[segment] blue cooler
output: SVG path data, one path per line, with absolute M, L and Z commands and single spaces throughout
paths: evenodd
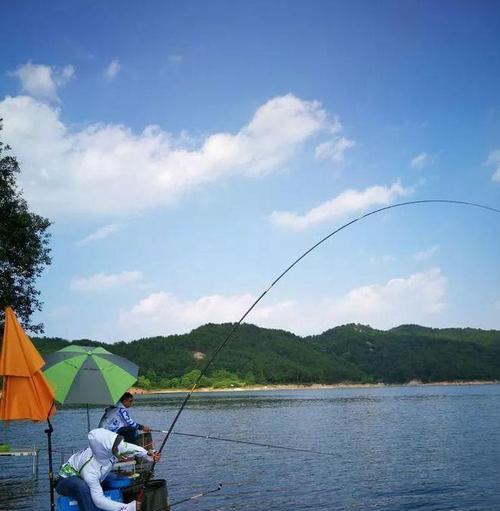
M 73 498 L 62 496 L 57 497 L 56 510 L 59 511 L 80 511 L 77 501 Z M 104 495 L 109 498 L 115 501 L 119 502 L 123 502 L 122 493 L 120 489 L 112 489 L 104 491 Z

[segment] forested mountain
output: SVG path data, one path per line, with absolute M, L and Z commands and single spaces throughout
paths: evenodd
M 368 326 L 353 324 L 336 327 L 321 334 L 303 338 L 282 330 L 265 329 L 245 323 L 226 347 L 219 353 L 208 375 L 201 383 L 206 386 L 222 386 L 246 384 L 367 382 L 402 383 L 411 381 L 434 382 L 454 380 L 500 380 L 500 331 L 473 329 L 437 329 L 411 325 L 403 325 L 387 331 L 376 330 Z M 104 344 L 86 340 L 72 341 L 77 344 L 105 346 L 109 351 L 126 357 L 140 366 L 141 381 L 142 386 L 165 387 L 181 387 L 189 385 L 210 356 L 232 328 L 232 324 L 207 324 L 186 334 L 142 339 L 126 343 Z M 68 345 L 69 341 L 57 338 L 33 338 L 40 353 L 46 354 Z
M 404 325 L 388 331 L 381 331 L 360 325 L 347 325 L 327 331 L 320 335 L 308 338 L 308 342 L 317 350 L 338 356 L 350 362 L 377 381 L 391 383 L 418 380 L 425 382 L 459 380 L 493 380 L 500 379 L 500 331 L 486 331 L 475 329 L 433 329 L 412 325 Z

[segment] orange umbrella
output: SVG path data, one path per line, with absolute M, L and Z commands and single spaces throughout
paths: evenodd
M 54 404 L 55 395 L 40 369 L 46 364 L 20 325 L 12 309 L 8 306 L 5 310 L 5 318 L 2 351 L 0 357 L 0 374 L 3 378 L 3 389 L 0 401 L 0 420 L 31 420 L 36 421 L 47 420 L 48 426 L 45 430 L 48 442 L 49 468 L 50 504 L 51 511 L 55 511 L 54 492 L 54 481 L 52 469 L 52 446 L 51 437 L 53 430 L 49 418 L 56 410 Z
M 45 363 L 20 325 L 12 309 L 8 307 L 5 311 L 5 319 L 2 352 L 0 358 L 0 375 L 4 377 L 2 397 L 0 401 L 0 420 L 29 420 L 38 421 L 45 420 L 55 412 L 54 401 L 54 392 L 46 380 L 41 370 Z

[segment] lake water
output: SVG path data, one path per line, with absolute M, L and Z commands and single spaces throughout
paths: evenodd
M 500 510 L 500 385 L 473 385 L 469 386 L 431 386 L 203 393 L 193 397 L 177 423 L 176 431 L 203 434 L 330 452 L 335 456 L 324 456 L 178 436 L 171 436 L 155 475 L 167 478 L 171 502 L 214 488 L 222 481 L 223 489 L 194 503 L 181 504 L 173 509 L 203 511 L 228 510 L 251 511 L 331 510 L 400 511 L 406 510 L 435 511 L 439 510 L 482 511 Z M 39 479 L 32 481 L 30 458 L 0 458 L 0 511 L 49 509 L 46 455 L 41 455 Z M 85 409 L 59 410 L 54 419 L 55 464 L 58 468 L 63 450 L 84 446 L 86 433 Z M 182 395 L 151 395 L 138 398 L 131 414 L 136 420 L 159 429 L 167 428 L 182 400 Z M 0 439 L 18 447 L 45 446 L 44 425 L 29 423 L 13 423 L 0 431 Z M 91 408 L 91 421 L 97 423 L 102 410 Z

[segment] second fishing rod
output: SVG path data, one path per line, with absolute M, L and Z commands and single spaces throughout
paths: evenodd
M 187 403 L 203 377 L 207 374 L 209 370 L 219 353 L 227 344 L 234 335 L 242 323 L 250 313 L 264 297 L 290 270 L 315 249 L 338 233 L 356 223 L 374 215 L 396 208 L 434 204 L 462 206 L 477 208 L 498 214 L 500 214 L 500 209 L 476 203 L 466 201 L 443 199 L 428 199 L 424 200 L 418 200 L 399 203 L 377 209 L 364 214 L 344 224 L 321 239 L 296 259 L 262 292 L 241 317 L 238 322 L 234 324 L 224 339 L 214 352 L 202 370 L 191 388 L 185 397 L 169 428 L 168 429 L 164 438 L 158 451 L 161 453 L 166 443 L 169 439 L 178 420 Z M 146 474 L 144 484 L 148 484 L 157 462 L 153 462 L 152 466 Z
M 231 439 L 218 436 L 208 435 L 202 435 L 198 434 L 174 431 L 172 434 L 180 436 L 201 439 L 218 441 L 261 447 L 277 449 L 318 455 L 333 456 L 336 454 L 329 452 L 319 451 L 311 449 L 300 448 L 284 446 L 274 444 L 258 442 L 247 440 L 243 440 Z M 150 431 L 159 433 L 168 434 L 169 431 L 154 429 Z

